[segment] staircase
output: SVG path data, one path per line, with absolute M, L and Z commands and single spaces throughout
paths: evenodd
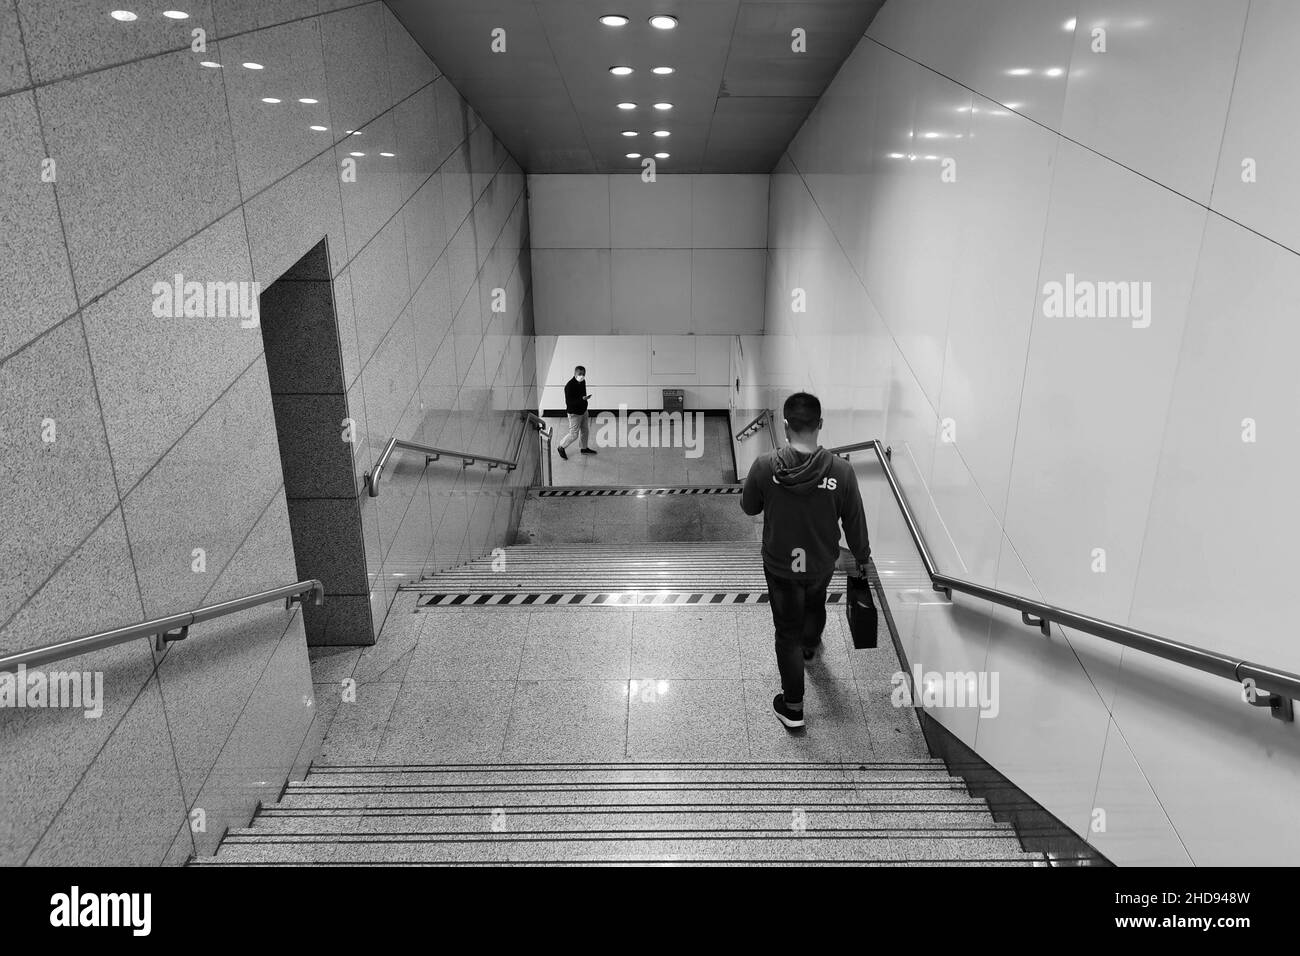
M 519 594 L 588 594 L 663 591 L 682 593 L 744 592 L 756 594 L 766 591 L 759 542 L 687 542 L 587 543 L 561 543 L 541 545 L 512 545 L 504 550 L 504 561 L 488 556 L 430 576 L 407 588 L 429 594 L 486 594 L 512 592 Z
M 617 763 L 314 767 L 303 782 L 290 783 L 277 804 L 259 809 L 249 828 L 229 830 L 215 857 L 194 861 L 198 865 L 653 865 L 657 864 L 758 865 L 1016 866 L 1047 865 L 1042 854 L 1024 852 L 1010 824 L 994 822 L 985 801 L 976 798 L 936 760 L 871 763 Z
M 792 746 L 791 755 L 807 752 L 808 760 L 754 760 L 742 745 L 734 760 L 553 763 L 385 763 L 313 766 L 304 780 L 289 783 L 276 804 L 260 807 L 249 826 L 227 832 L 214 857 L 193 861 L 194 865 L 753 865 L 1012 866 L 1049 865 L 1043 853 L 1026 852 L 1010 824 L 996 821 L 988 806 L 937 760 L 918 757 L 926 750 L 913 716 L 895 711 L 883 718 L 876 711 L 883 741 L 909 723 L 914 745 L 875 752 L 867 762 L 821 762 L 832 754 Z M 523 542 L 403 587 L 418 594 L 407 606 L 444 619 L 414 628 L 423 642 L 453 641 L 452 617 L 477 614 L 475 628 L 492 631 L 482 615 L 518 623 L 565 612 L 548 605 L 635 604 L 637 608 L 599 610 L 612 623 L 619 614 L 636 614 L 638 633 L 674 642 L 676 614 L 685 622 L 716 613 L 683 608 L 641 609 L 641 604 L 750 605 L 767 601 L 757 522 L 739 512 L 734 485 L 685 491 L 679 488 L 536 489 L 530 493 L 520 525 Z M 875 696 L 888 695 L 887 675 L 900 667 L 887 632 L 882 634 L 869 675 L 840 672 L 838 687 L 854 701 L 864 686 Z M 719 618 L 718 640 L 727 623 L 769 646 L 771 620 L 766 608 L 742 606 Z M 903 586 L 918 574 L 914 557 L 875 556 L 876 569 L 890 586 Z M 785 746 L 788 735 L 768 714 L 747 725 L 751 739 L 772 734 Z M 683 653 L 691 641 L 710 640 L 714 631 L 682 635 Z M 832 602 L 843 593 L 843 575 L 837 574 L 829 589 Z M 810 735 L 833 730 L 815 713 Z M 500 610 L 457 612 L 452 606 L 489 605 Z

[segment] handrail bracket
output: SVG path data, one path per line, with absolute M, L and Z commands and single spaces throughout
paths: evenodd
M 1044 636 L 1051 637 L 1050 624 L 1045 618 L 1033 615 L 1026 611 L 1022 611 L 1021 615 L 1023 623 L 1029 626 L 1038 627 Z
M 186 639 L 188 637 L 189 625 L 183 625 L 179 629 L 160 632 L 155 635 L 155 650 L 160 653 L 166 650 L 168 644 Z
M 320 606 L 324 604 L 324 586 L 319 584 L 307 591 L 285 596 L 285 609 L 290 610 L 296 605 L 303 605 L 305 608 L 307 595 L 311 596 L 313 605 Z
M 1255 695 L 1246 697 L 1247 703 L 1257 707 L 1268 707 L 1272 717 L 1288 723 L 1294 722 L 1294 702 L 1288 697 L 1274 693 L 1257 693 Z

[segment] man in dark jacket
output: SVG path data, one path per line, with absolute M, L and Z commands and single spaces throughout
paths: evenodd
M 788 446 L 763 456 L 752 464 L 743 488 L 741 505 L 746 515 L 764 514 L 762 554 L 775 628 L 775 647 L 783 691 L 773 701 L 774 712 L 787 729 L 803 728 L 804 664 L 815 655 L 826 621 L 826 592 L 838 560 L 841 521 L 858 576 L 865 576 L 870 553 L 864 510 L 856 477 L 849 463 L 819 446 L 819 433 L 823 423 L 819 399 L 801 391 L 790 396 L 782 407 Z
M 568 433 L 558 446 L 558 453 L 561 458 L 567 460 L 566 446 L 580 439 L 580 451 L 584 454 L 597 454 L 588 447 L 589 431 L 587 409 L 591 395 L 587 393 L 585 382 L 585 367 L 577 366 L 573 377 L 566 383 L 564 390 L 569 429 Z

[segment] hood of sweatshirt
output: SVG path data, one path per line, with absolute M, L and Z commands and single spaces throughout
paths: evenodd
M 819 485 L 822 479 L 830 471 L 833 459 L 831 454 L 823 447 L 819 446 L 816 451 L 810 454 L 798 451 L 786 445 L 775 453 L 773 481 L 799 494 L 806 494 Z

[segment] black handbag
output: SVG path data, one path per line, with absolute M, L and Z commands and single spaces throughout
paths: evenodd
M 868 577 L 847 576 L 845 597 L 847 617 L 853 643 L 854 649 L 869 649 L 877 647 L 878 611 L 874 604 Z

